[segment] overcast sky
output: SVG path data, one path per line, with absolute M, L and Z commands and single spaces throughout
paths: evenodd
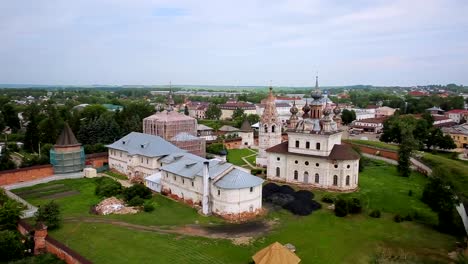
M 468 0 L 403 0 L 391 1 L 367 0 L 253 1 L 198 0 L 194 1 L 104 0 L 12 0 L 0 2 L 0 83 L 85 85 L 90 84 L 168 84 L 170 80 L 174 84 L 250 85 L 268 85 L 272 79 L 272 85 L 293 86 L 314 86 L 315 74 L 319 72 L 320 83 L 327 86 L 336 85 L 367 84 L 379 85 L 468 84 Z

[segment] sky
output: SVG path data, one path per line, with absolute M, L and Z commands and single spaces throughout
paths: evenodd
M 184 1 L 176 0 L 88 0 L 71 1 L 65 0 L 15 0 L 0 2 L 0 83 L 75 85 L 107 84 L 112 85 L 162 85 L 166 84 L 225 85 L 314 86 L 317 72 L 322 86 L 353 85 L 357 84 L 410 86 L 415 85 L 454 83 L 468 85 L 468 0 L 398 0 L 392 1 L 370 0 L 302 0 L 292 1 L 270 0 L 225 1 L 221 0 Z

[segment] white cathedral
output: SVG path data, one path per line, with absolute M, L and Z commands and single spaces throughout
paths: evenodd
M 275 100 L 271 86 L 265 108 L 260 120 L 259 131 L 259 154 L 256 161 L 259 165 L 267 167 L 267 179 L 274 181 L 306 185 L 324 189 L 343 191 L 351 191 L 357 189 L 359 177 L 359 162 L 360 156 L 348 145 L 341 144 L 342 131 L 338 129 L 340 110 L 337 106 L 333 110 L 328 105 L 323 103 L 325 99 L 320 92 L 317 78 L 315 91 L 311 93 L 312 101 L 303 107 L 302 120 L 296 115 L 300 112 L 294 103 L 290 110 L 291 114 L 289 126 L 284 129 L 288 136 L 288 141 L 282 142 L 282 134 L 283 128 L 278 116 L 275 105 Z

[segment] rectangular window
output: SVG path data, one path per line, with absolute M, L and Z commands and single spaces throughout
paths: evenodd
M 191 182 L 192 188 L 194 185 L 194 181 Z
M 182 183 L 185 184 L 185 180 L 183 179 L 182 178 Z
M 150 159 L 146 158 L 146 164 L 149 164 L 149 160 Z
M 310 147 L 310 142 L 306 142 L 306 148 L 309 149 Z
M 253 191 L 253 187 L 250 187 L 250 191 L 252 194 Z
M 299 142 L 297 139 L 295 142 L 295 147 L 298 148 L 299 148 Z
M 220 194 L 220 190 L 219 189 L 217 193 L 219 197 Z
M 141 163 L 143 163 L 143 156 L 141 159 Z

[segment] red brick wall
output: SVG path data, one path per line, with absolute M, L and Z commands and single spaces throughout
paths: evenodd
M 103 166 L 104 164 L 108 164 L 108 152 L 104 152 L 102 153 L 98 153 L 90 154 L 86 155 L 86 165 L 90 165 L 94 168 L 99 168 Z
M 46 252 L 56 255 L 59 258 L 63 260 L 68 264 L 91 264 L 92 262 L 88 260 L 71 249 L 58 241 L 47 235 L 45 239 L 45 248 Z M 22 220 L 19 220 L 17 229 L 23 236 L 34 230 L 31 226 Z
M 42 165 L 23 168 L 11 170 L 3 171 L 0 172 L 0 186 L 5 185 L 34 180 L 48 177 L 54 174 L 52 165 Z
M 382 149 L 374 147 L 367 146 L 349 143 L 348 142 L 344 142 L 344 144 L 352 145 L 358 147 L 361 151 L 363 153 L 374 155 L 390 159 L 394 160 L 398 160 L 398 153 L 395 151 Z

